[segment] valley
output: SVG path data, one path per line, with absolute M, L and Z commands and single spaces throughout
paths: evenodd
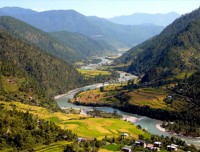
M 200 8 L 193 8 L 190 13 L 184 14 L 175 12 L 151 14 L 147 13 L 139 13 L 109 18 L 86 15 L 73 9 L 48 9 L 40 12 L 32 8 L 13 7 L 9 5 L 0 9 L 0 151 L 5 152 L 50 152 L 55 151 L 62 152 L 104 152 L 121 151 L 128 152 L 159 151 L 200 152 L 200 67 L 200 37 L 199 33 L 200 17 Z M 67 3 L 63 1 L 65 8 Z M 94 14 L 99 12 L 93 10 Z
M 116 93 L 119 93 L 120 88 L 126 86 L 126 82 L 121 82 L 120 80 L 125 80 L 127 81 L 130 80 L 138 78 L 135 76 L 130 77 L 129 74 L 126 78 L 126 73 L 121 72 L 120 74 L 121 78 L 118 79 L 119 81 L 114 84 L 103 84 L 104 83 L 88 86 L 73 90 L 66 94 L 59 96 L 55 97 L 58 104 L 61 108 L 66 108 L 81 109 L 81 113 L 85 114 L 90 111 L 94 108 L 98 110 L 113 113 L 115 110 L 119 114 L 123 116 L 122 120 L 123 119 L 130 121 L 134 124 L 139 125 L 150 133 L 158 135 L 162 135 L 171 137 L 172 136 L 183 139 L 189 144 L 193 144 L 199 147 L 199 139 L 195 138 L 180 136 L 166 132 L 163 132 L 158 125 L 162 124 L 162 121 L 134 114 L 131 114 L 132 112 L 127 113 L 125 109 L 121 109 L 118 105 L 120 105 L 120 101 L 117 99 L 113 99 Z M 174 110 L 166 104 L 163 100 L 167 95 L 164 89 L 159 89 L 147 88 L 145 89 L 141 89 L 137 94 L 137 96 L 133 95 L 134 97 L 135 105 L 137 105 L 137 102 L 145 106 L 149 104 L 151 108 L 156 109 L 154 108 L 161 109 Z M 104 92 L 100 92 L 99 88 L 103 86 L 104 85 Z M 102 98 L 106 99 L 101 99 L 102 94 L 108 94 Z M 98 64 L 93 67 L 97 68 Z M 145 101 L 144 104 L 141 100 Z M 152 103 L 153 100 L 156 103 Z M 74 95 L 76 97 L 73 99 Z M 83 67 L 86 68 L 88 67 Z

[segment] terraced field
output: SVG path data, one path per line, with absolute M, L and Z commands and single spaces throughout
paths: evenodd
M 129 100 L 128 100 L 130 104 L 141 106 L 148 106 L 152 108 L 158 109 L 158 108 L 171 110 L 171 108 L 163 101 L 166 97 L 167 95 L 166 91 L 162 88 L 144 88 L 130 91 L 126 90 L 123 90 L 122 86 L 126 85 L 124 84 L 110 84 L 112 85 L 105 86 L 102 92 L 100 89 L 89 90 L 84 92 L 82 92 L 76 96 L 76 98 L 71 100 L 72 102 L 76 101 L 82 103 L 91 104 L 103 104 L 120 105 L 120 101 L 116 98 L 115 99 L 115 95 L 119 94 L 119 92 L 124 92 L 129 98 Z
M 34 150 L 37 152 L 63 152 L 63 150 L 66 146 L 67 144 L 71 144 L 67 141 L 61 141 L 47 145 L 45 145 L 35 148 Z
M 135 91 L 133 91 L 127 94 L 131 97 L 130 98 L 129 103 L 131 104 L 143 106 L 151 106 L 149 107 L 157 109 L 159 108 L 164 109 L 169 108 L 165 102 L 163 101 L 166 97 L 166 92 L 160 89 L 157 89 L 148 88 L 144 89 L 139 89 Z
M 81 74 L 85 75 L 85 77 L 89 78 L 94 77 L 100 75 L 111 75 L 111 72 L 107 71 L 99 70 L 89 70 L 81 69 L 77 69 Z
M 123 120 L 118 119 L 106 118 L 93 118 L 78 114 L 67 114 L 59 112 L 53 113 L 44 108 L 40 107 L 23 104 L 19 102 L 8 102 L 0 101 L 0 104 L 3 104 L 6 109 L 12 109 L 13 105 L 15 105 L 16 109 L 16 110 L 23 111 L 28 111 L 39 118 L 55 122 L 58 125 L 62 127 L 60 128 L 67 129 L 71 129 L 73 132 L 78 134 L 78 136 L 89 138 L 93 138 L 95 137 L 99 139 L 100 139 L 106 136 L 110 137 L 117 136 L 121 135 L 121 133 L 126 132 L 136 139 L 138 138 L 138 135 L 142 135 L 146 137 L 150 137 L 150 134 L 138 129 L 138 128 L 131 123 Z

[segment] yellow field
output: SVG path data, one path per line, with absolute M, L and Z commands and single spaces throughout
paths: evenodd
M 166 97 L 166 93 L 162 92 L 157 92 L 156 90 L 148 89 L 138 89 L 140 90 L 133 91 L 127 94 L 132 98 L 129 101 L 129 103 L 136 105 L 146 106 L 150 106 L 152 108 L 160 108 L 164 109 L 168 108 L 166 103 L 163 101 Z
M 80 93 L 76 98 L 71 100 L 72 102 L 77 101 L 81 103 L 88 103 L 107 104 L 109 103 L 114 104 L 118 104 L 119 102 L 120 101 L 113 96 L 115 95 L 121 91 L 123 91 L 126 95 L 130 97 L 129 102 L 130 104 L 142 106 L 148 106 L 152 108 L 159 109 L 157 108 L 172 110 L 163 100 L 166 98 L 167 94 L 163 88 L 146 88 L 135 90 L 130 92 L 126 90 L 122 90 L 122 86 L 125 84 L 112 84 L 114 85 L 109 85 L 104 87 L 104 92 L 100 92 L 100 89 L 91 90 L 83 92 Z
M 47 145 L 40 146 L 34 149 L 34 151 L 39 152 L 63 152 L 63 150 L 66 146 L 66 145 L 71 143 L 67 141 L 66 141 L 61 141 Z
M 87 77 L 94 77 L 100 75 L 111 75 L 111 72 L 107 71 L 99 70 L 89 70 L 81 69 L 77 69 L 79 72 Z
M 81 103 L 81 102 L 84 103 L 102 103 L 106 102 L 104 100 L 113 96 L 113 94 L 117 92 L 117 90 L 120 90 L 124 84 L 109 84 L 111 85 L 104 86 L 104 92 L 101 92 L 99 88 L 92 90 L 85 91 L 80 93 L 76 98 L 71 100 L 71 102 L 77 101 Z
M 28 111 L 39 118 L 55 122 L 58 125 L 62 127 L 60 128 L 67 129 L 71 129 L 73 132 L 78 134 L 78 136 L 90 138 L 94 138 L 95 137 L 99 139 L 103 138 L 107 135 L 108 137 L 119 136 L 122 132 L 126 132 L 130 134 L 133 137 L 137 139 L 139 134 L 143 135 L 147 137 L 151 136 L 147 133 L 141 130 L 137 129 L 134 125 L 129 122 L 123 121 L 123 120 L 107 118 L 95 118 L 87 117 L 83 115 L 75 114 L 67 114 L 59 112 L 53 113 L 49 112 L 47 109 L 40 107 L 27 105 L 17 102 L 8 102 L 0 101 L 0 104 L 4 104 L 6 109 L 12 109 L 12 106 L 10 106 L 11 103 L 15 105 L 16 105 L 16 110 L 23 111 Z

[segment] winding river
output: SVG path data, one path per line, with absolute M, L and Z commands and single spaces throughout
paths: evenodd
M 97 109 L 101 111 L 109 112 L 113 113 L 115 109 L 116 112 L 117 110 L 117 113 L 123 116 L 123 119 L 131 122 L 136 125 L 140 125 L 143 128 L 149 132 L 153 134 L 167 136 L 172 137 L 172 136 L 183 139 L 184 140 L 189 144 L 193 144 L 198 147 L 200 147 L 200 138 L 184 137 L 171 134 L 167 132 L 162 131 L 162 127 L 160 130 L 159 126 L 162 122 L 162 121 L 134 114 L 128 113 L 109 107 L 94 107 Z M 68 102 L 68 100 L 74 97 L 74 95 L 80 91 L 82 91 L 90 89 L 94 89 L 99 87 L 103 85 L 102 83 L 98 83 L 98 84 L 91 85 L 80 88 L 79 88 L 72 90 L 65 94 L 56 96 L 55 99 L 56 100 L 59 107 L 64 108 L 69 108 L 69 107 L 77 109 L 81 109 L 81 113 L 85 115 L 87 111 L 89 111 L 93 110 L 93 107 L 89 106 L 74 105 L 74 104 Z M 118 81 L 126 81 L 130 79 L 134 79 L 136 76 L 120 71 L 118 71 L 120 75 L 120 79 L 119 77 Z M 94 65 L 88 65 L 88 67 L 82 67 L 85 69 L 95 69 L 102 64 L 104 64 L 107 62 L 109 63 L 110 61 L 108 59 L 102 58 L 102 62 L 98 64 Z

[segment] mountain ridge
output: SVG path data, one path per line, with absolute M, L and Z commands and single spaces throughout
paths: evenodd
M 181 16 L 178 13 L 174 12 L 170 12 L 168 13 L 157 13 L 153 14 L 145 13 L 135 13 L 130 15 L 126 15 L 118 16 L 111 18 L 109 18 L 109 20 L 115 23 L 126 25 L 132 25 L 147 24 L 151 24 L 163 26 L 166 26 L 172 22 L 177 18 Z
M 51 54 L 52 55 L 61 59 L 66 62 L 71 63 L 85 59 L 92 56 L 99 55 L 99 54 L 103 55 L 107 53 L 115 53 L 118 51 L 111 46 L 109 46 L 105 41 L 104 45 L 99 46 L 100 44 L 94 40 L 85 37 L 87 36 L 81 36 L 88 40 L 83 43 L 77 42 L 77 38 L 76 40 L 75 37 L 78 37 L 76 33 L 69 33 L 60 39 L 49 33 L 47 33 L 28 24 L 12 17 L 6 16 L 0 16 L 0 26 L 2 27 L 14 36 L 34 45 L 38 47 L 46 52 Z M 91 43 L 92 43 L 94 49 L 91 50 L 87 47 L 86 46 L 90 44 Z M 71 43 L 63 43 L 62 39 L 66 39 L 67 37 L 70 42 Z
M 116 24 L 113 23 L 105 19 L 99 18 L 96 20 L 93 18 L 85 16 L 73 10 L 74 11 L 64 10 L 57 10 L 59 11 L 53 10 L 55 11 L 47 11 L 24 15 L 15 15 L 13 16 L 40 29 L 45 31 L 46 32 L 64 31 L 73 32 L 77 32 L 85 35 L 91 38 L 98 36 L 98 40 L 103 40 L 117 48 L 125 47 L 126 48 L 142 42 L 147 39 L 159 33 L 159 32 L 164 28 L 160 26 L 150 25 L 145 27 L 135 26 L 127 26 Z M 0 8 L 0 15 L 2 15 L 1 10 Z M 11 17 L 14 14 L 10 14 Z M 6 14 L 9 15 L 9 13 Z
M 126 64 L 131 64 L 127 67 L 127 71 L 137 74 L 145 74 L 142 81 L 150 81 L 154 80 L 171 75 L 173 75 L 182 71 L 186 70 L 186 71 L 198 68 L 199 60 L 194 57 L 199 55 L 198 48 L 199 48 L 198 41 L 199 38 L 198 33 L 198 29 L 200 14 L 200 8 L 191 13 L 183 16 L 175 21 L 164 29 L 160 34 L 131 49 L 116 61 L 120 63 L 120 62 Z

